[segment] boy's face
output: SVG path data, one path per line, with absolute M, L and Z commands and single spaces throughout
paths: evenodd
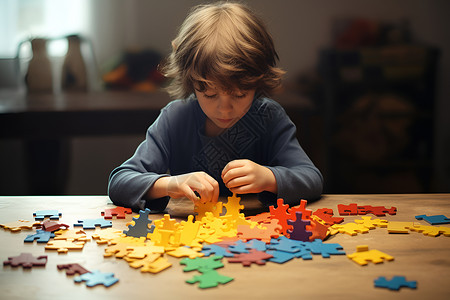
M 207 135 L 218 135 L 225 129 L 232 127 L 237 122 L 245 115 L 251 106 L 256 90 L 233 90 L 232 92 L 224 91 L 214 86 L 209 86 L 206 90 L 201 92 L 195 89 L 195 92 L 200 106 L 207 117 L 206 126 Z

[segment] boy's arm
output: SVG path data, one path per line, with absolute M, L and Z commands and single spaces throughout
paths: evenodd
M 285 203 L 299 203 L 300 199 L 311 200 L 315 200 L 321 197 L 323 185 L 323 178 L 321 173 L 308 156 L 300 145 L 296 135 L 297 129 L 282 108 L 274 121 L 274 125 L 268 143 L 270 146 L 268 167 L 273 173 L 276 179 L 278 188 L 278 192 L 276 196 L 285 200 Z

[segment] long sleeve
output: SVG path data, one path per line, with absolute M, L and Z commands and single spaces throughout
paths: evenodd
M 108 190 L 109 196 L 113 203 L 119 206 L 131 207 L 133 210 L 137 210 L 147 208 L 154 210 L 163 210 L 169 201 L 169 197 L 149 200 L 145 199 L 146 193 L 156 180 L 166 175 L 169 168 L 169 154 L 170 140 L 167 128 L 169 124 L 167 113 L 167 109 L 163 109 L 160 115 L 147 131 L 146 140 L 141 143 L 132 157 L 126 161 L 120 166 L 113 170 L 109 178 L 109 183 Z
M 300 145 L 296 137 L 296 128 L 283 109 L 280 107 L 273 118 L 271 134 L 266 142 L 270 147 L 268 151 L 268 163 L 267 167 L 272 170 L 277 181 L 278 193 L 276 198 L 283 198 L 285 203 L 292 205 L 298 204 L 301 199 L 312 201 L 320 198 L 323 186 L 323 178 L 320 172 L 307 155 Z M 259 197 L 266 200 L 264 202 L 276 200 L 273 194 L 269 193 L 262 193 Z

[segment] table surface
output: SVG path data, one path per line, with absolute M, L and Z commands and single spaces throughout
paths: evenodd
M 23 231 L 16 233 L 1 229 L 0 257 L 5 260 L 22 252 L 29 252 L 35 255 L 48 255 L 48 261 L 46 267 L 35 267 L 29 270 L 4 266 L 0 272 L 0 299 L 47 299 L 54 298 L 99 299 L 99 297 L 139 299 L 143 298 L 158 299 L 315 299 L 346 299 L 350 296 L 354 299 L 447 299 L 450 294 L 450 236 L 429 237 L 412 231 L 408 234 L 388 234 L 385 228 L 378 228 L 366 234 L 350 235 L 338 234 L 328 239 L 325 243 L 340 243 L 347 254 L 355 253 L 357 245 L 368 245 L 370 249 L 376 249 L 395 257 L 394 261 L 360 266 L 344 255 L 335 255 L 330 258 L 314 255 L 312 260 L 294 259 L 284 264 L 268 263 L 263 266 L 244 267 L 240 264 L 230 264 L 223 258 L 225 266 L 218 273 L 235 278 L 232 282 L 215 288 L 201 290 L 197 286 L 184 283 L 198 272 L 183 272 L 178 258 L 165 255 L 173 266 L 157 274 L 143 273 L 130 267 L 121 259 L 103 257 L 105 245 L 98 245 L 93 241 L 88 242 L 82 251 L 70 251 L 66 254 L 59 254 L 55 251 L 44 249 L 45 244 L 23 243 L 24 238 L 34 231 Z M 0 224 L 25 219 L 32 220 L 33 211 L 49 209 L 57 209 L 62 213 L 61 222 L 72 225 L 79 219 L 99 218 L 101 212 L 106 208 L 114 207 L 106 196 L 32 196 L 28 197 L 0 197 Z M 307 204 L 308 209 L 331 208 L 338 217 L 337 205 L 355 203 L 362 205 L 397 207 L 397 214 L 380 218 L 392 221 L 415 221 L 414 216 L 423 214 L 430 215 L 450 215 L 450 194 L 398 194 L 394 195 L 324 195 L 321 200 Z M 73 282 L 73 278 L 58 270 L 56 264 L 79 263 L 89 270 L 99 269 L 103 272 L 113 272 L 120 282 L 110 287 L 98 286 L 91 288 Z M 399 291 L 375 288 L 373 281 L 380 276 L 390 277 L 399 275 L 418 282 L 418 289 L 403 288 Z M 185 219 L 194 209 L 187 199 L 171 200 L 168 208 L 170 215 L 178 220 Z M 264 210 L 254 198 L 243 198 L 244 212 L 247 216 Z M 125 220 L 112 219 L 114 228 L 127 229 L 125 224 L 133 218 L 129 214 Z M 345 216 L 345 224 L 361 216 Z M 151 220 L 159 219 L 163 215 L 152 215 Z M 87 230 L 89 237 L 95 230 Z

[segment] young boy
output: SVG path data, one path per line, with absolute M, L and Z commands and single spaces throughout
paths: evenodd
M 172 41 L 173 50 L 163 70 L 165 76 L 172 79 L 168 89 L 172 97 L 179 99 L 168 104 L 147 131 L 146 140 L 140 144 L 134 155 L 111 173 L 109 180 L 109 196 L 114 204 L 139 209 L 164 210 L 170 198 L 186 197 L 193 201 L 217 201 L 220 195 L 257 193 L 260 201 L 266 205 L 276 204 L 276 198 L 283 198 L 285 203 L 295 205 L 302 199 L 312 200 L 320 197 L 323 181 L 321 174 L 302 149 L 296 138 L 296 128 L 280 105 L 267 97 L 280 85 L 284 71 L 276 67 L 277 56 L 272 39 L 261 20 L 248 8 L 240 4 L 224 2 L 195 7 L 183 23 L 176 38 Z

